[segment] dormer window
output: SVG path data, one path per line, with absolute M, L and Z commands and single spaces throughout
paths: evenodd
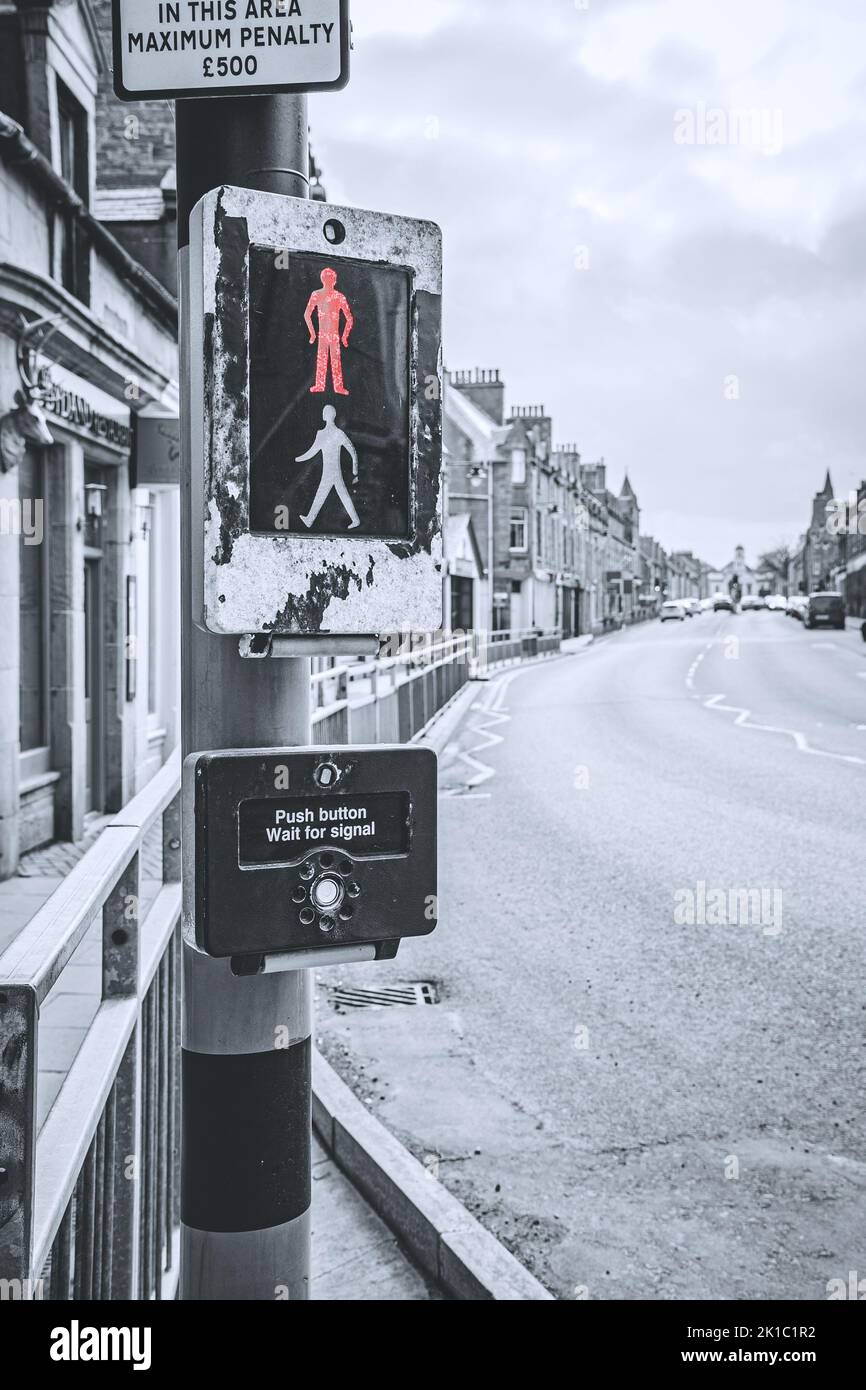
M 512 483 L 518 485 L 526 484 L 526 476 L 527 454 L 526 448 L 515 448 L 511 450 L 512 473 Z

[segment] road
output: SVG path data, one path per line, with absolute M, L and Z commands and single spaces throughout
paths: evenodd
M 435 937 L 405 945 L 393 966 L 340 972 L 368 986 L 401 979 L 434 980 L 441 991 L 438 1006 L 319 1014 L 323 1047 L 386 1124 L 561 1298 L 823 1299 L 830 1279 L 866 1276 L 866 1152 L 863 1099 L 866 1076 L 864 793 L 866 786 L 866 648 L 856 633 L 809 632 L 783 614 L 705 614 L 682 624 L 648 624 L 599 641 L 582 654 L 540 664 L 480 686 L 478 702 L 442 763 L 441 815 L 442 920 Z

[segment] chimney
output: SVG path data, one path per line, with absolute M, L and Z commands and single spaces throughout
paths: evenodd
M 491 370 L 477 369 L 473 372 L 469 371 L 450 372 L 449 376 L 450 384 L 468 398 L 496 424 L 500 426 L 504 424 L 505 402 L 505 385 L 500 379 L 499 369 Z

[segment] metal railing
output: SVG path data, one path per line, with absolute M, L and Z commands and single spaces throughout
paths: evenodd
M 390 655 L 343 664 L 316 662 L 312 679 L 314 740 L 323 743 L 347 744 L 410 743 L 469 680 L 482 675 L 492 667 L 534 658 L 560 650 L 562 636 L 558 629 L 543 630 L 533 629 L 484 633 L 402 634 L 390 642 Z
M 0 957 L 0 1299 L 46 1297 L 56 1300 L 117 1300 L 173 1298 L 177 1288 L 179 1240 L 179 1112 L 181 961 L 180 757 L 176 752 L 146 788 L 117 815 Z M 312 678 L 314 740 L 323 743 L 411 742 L 470 679 L 489 668 L 557 651 L 562 639 L 557 631 L 446 635 L 375 659 L 341 666 L 318 662 Z M 37 1069 L 40 1010 L 89 932 L 99 924 L 101 989 L 97 1010 L 53 1104 L 39 1130 Z M 151 831 L 161 836 L 161 876 L 146 912 L 142 912 L 142 856 Z
M 177 1274 L 179 1213 L 178 1149 L 181 894 L 179 760 L 176 754 L 112 822 L 0 958 L 0 1295 L 83 1300 L 173 1297 Z M 40 1131 L 37 1127 L 37 1067 L 40 1009 L 92 926 L 101 919 L 101 998 L 94 1018 Z M 142 915 L 141 854 L 145 836 L 161 821 L 162 880 L 146 915 Z

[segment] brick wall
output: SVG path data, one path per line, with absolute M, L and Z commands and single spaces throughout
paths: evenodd
M 120 103 L 113 95 L 111 71 L 106 70 L 100 77 L 97 114 L 97 180 L 99 188 L 158 187 L 175 160 L 175 145 L 173 107 L 169 102 Z M 93 12 L 101 35 L 104 49 L 110 63 L 112 50 L 111 0 L 91 0 Z

